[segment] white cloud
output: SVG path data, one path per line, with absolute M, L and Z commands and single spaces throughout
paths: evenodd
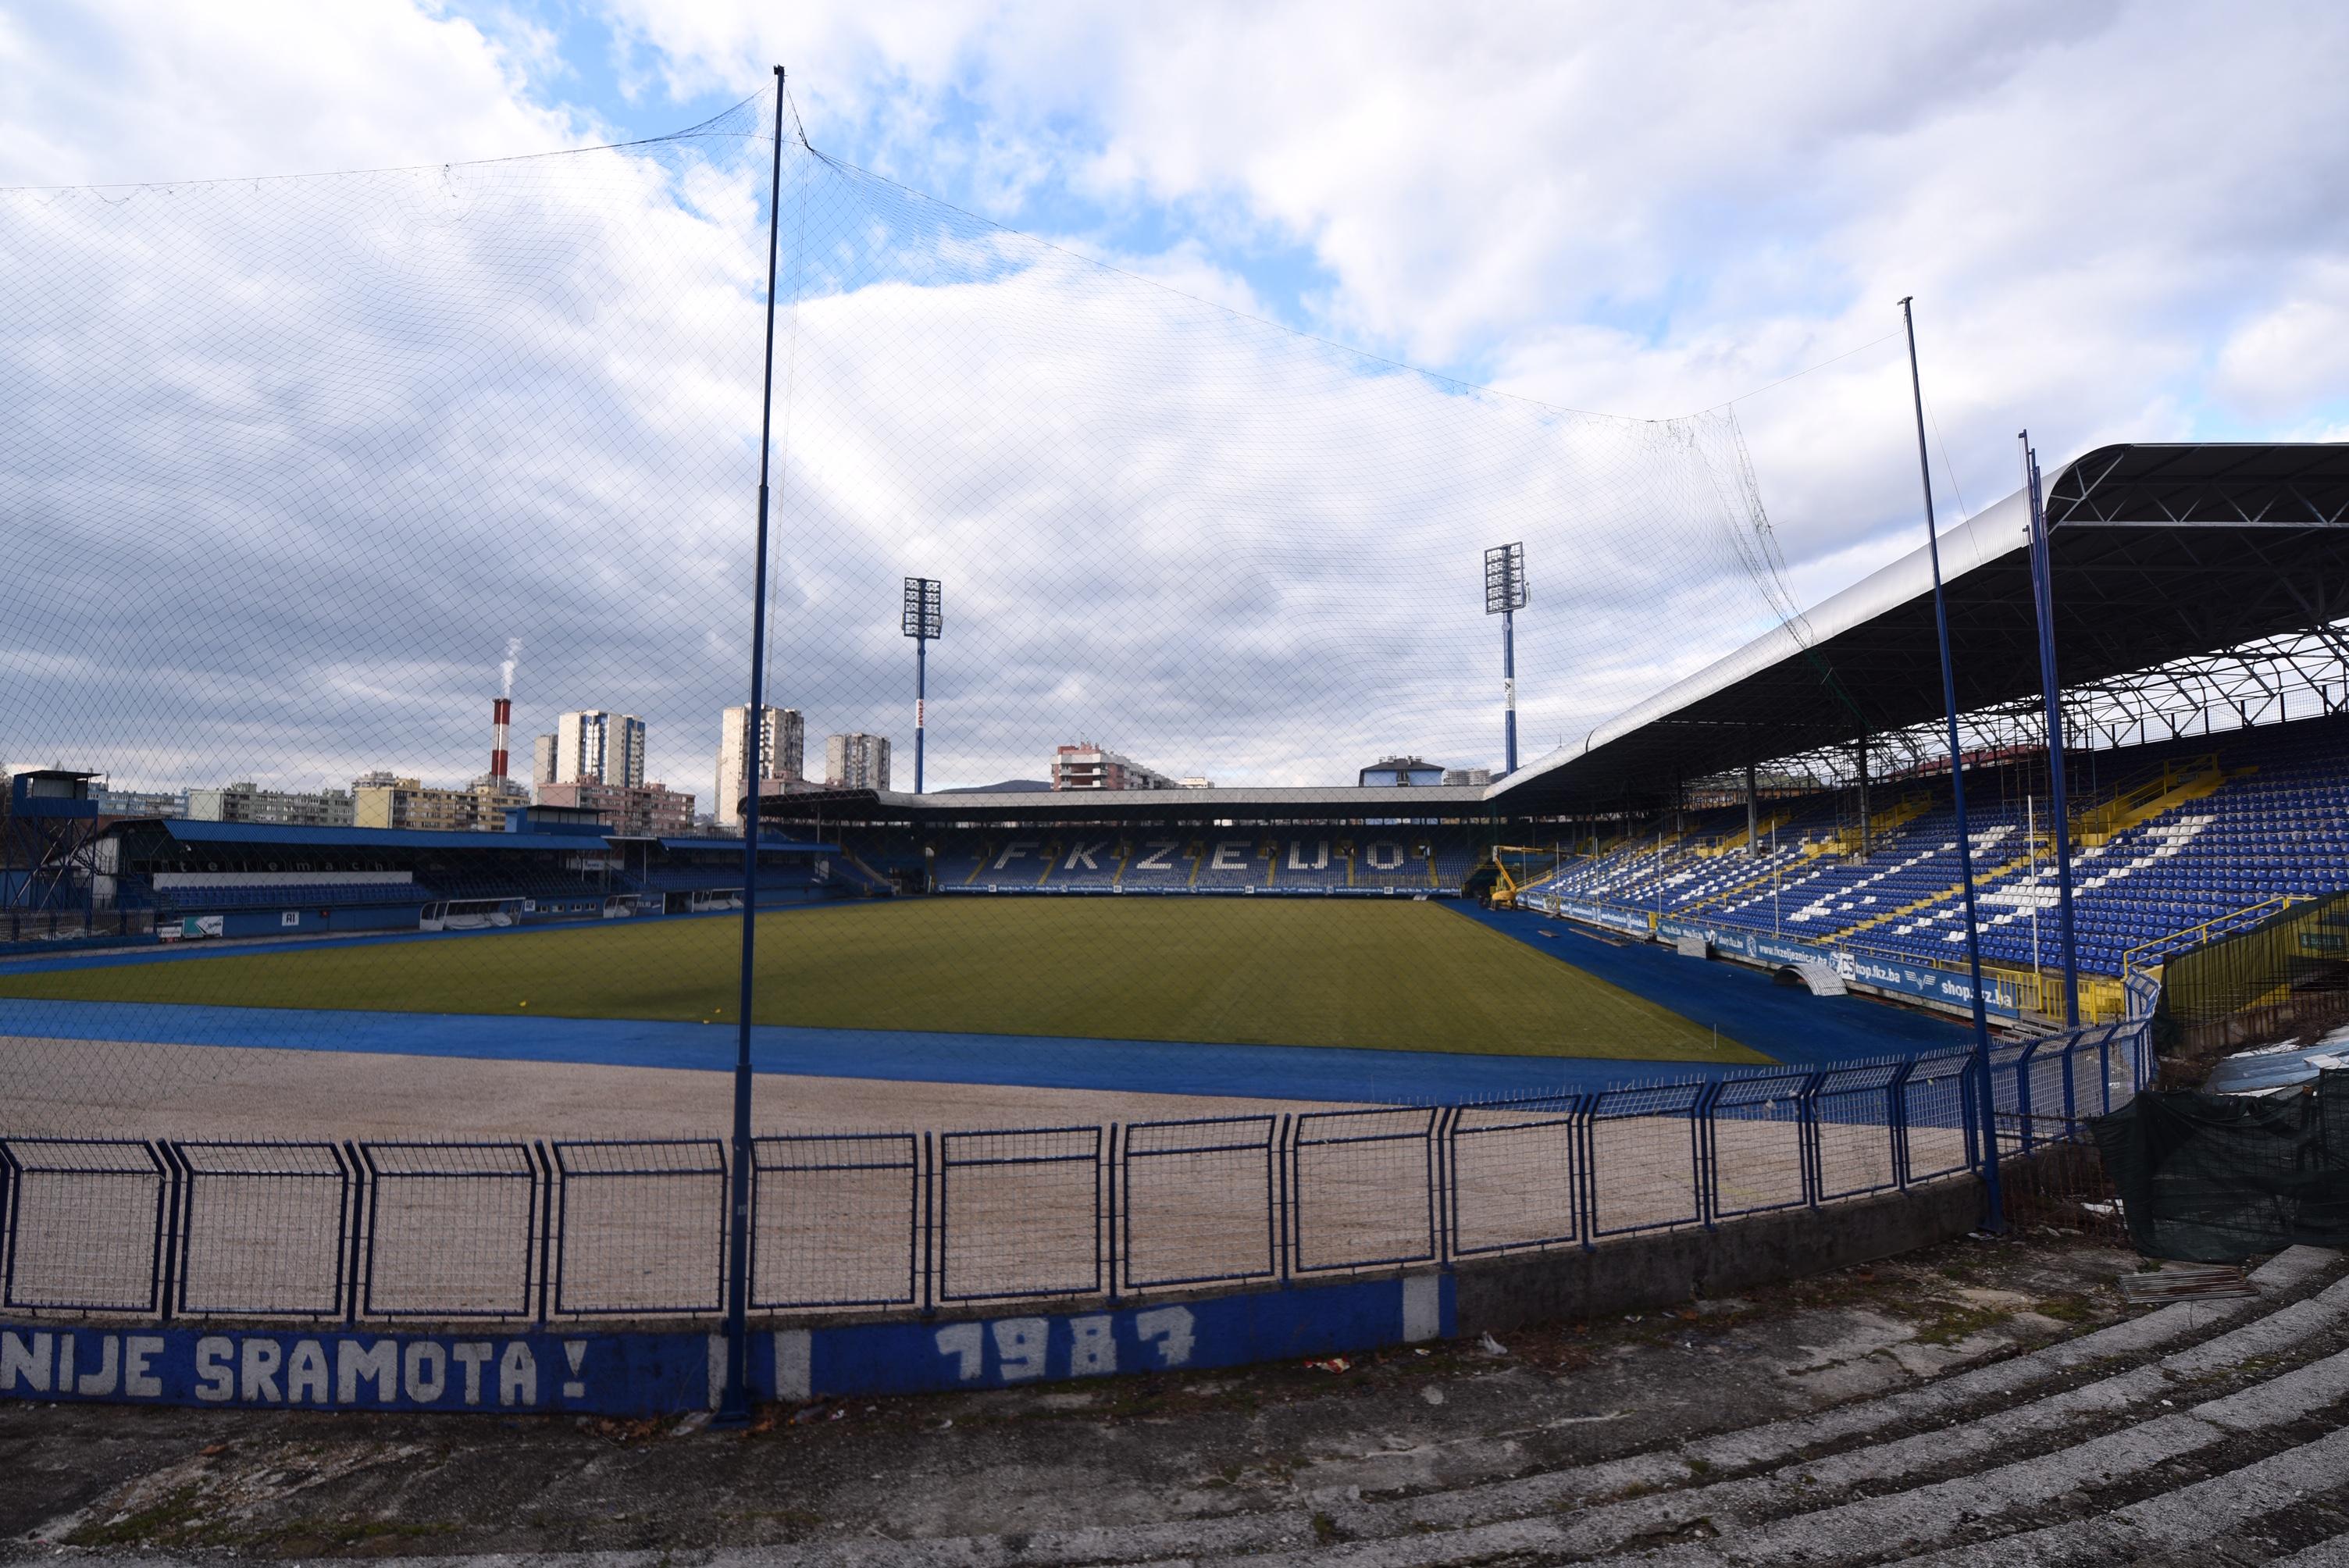
M 970 160 L 1000 156 L 1023 191 L 1057 181 L 1114 207 L 1164 205 L 1195 232 L 1303 245 L 1335 282 L 1308 297 L 1327 331 L 1572 406 L 1666 415 L 1715 403 L 1897 326 L 1895 299 L 1918 294 L 1930 394 L 1966 499 L 1977 506 L 2012 488 L 2011 433 L 2029 424 L 2051 458 L 2107 439 L 2193 435 L 2215 343 L 2290 303 L 2307 258 L 2339 260 L 2349 234 L 2349 139 L 2339 133 L 2333 66 L 2349 48 L 2349 13 L 2315 4 L 2240 9 L 2163 3 L 1891 9 L 1832 0 L 1649 9 L 1595 5 L 1435 9 L 1308 1 L 1161 10 L 941 5 L 920 9 L 610 2 L 638 46 L 678 82 L 740 80 L 771 57 L 792 62 L 819 142 L 916 180 L 956 181 Z M 1775 401 L 1844 438 L 1828 444 L 1755 420 L 1754 445 L 1777 513 L 1829 549 L 1885 526 L 1909 500 L 1874 482 L 1907 436 L 1905 398 L 1805 402 L 1816 381 Z M 2290 428 L 2332 365 L 2315 352 L 2269 370 L 2255 324 L 2223 369 L 2224 408 Z M 1864 501 L 1838 467 L 1870 477 Z M 1833 502 L 1826 516 L 1783 501 Z
M 2349 163 L 2324 76 L 2349 24 L 2319 7 L 2230 16 L 2160 5 L 1891 13 L 1856 5 L 1432 9 L 1296 4 L 1164 12 L 972 5 L 659 7 L 613 0 L 640 92 L 754 88 L 784 58 L 816 143 L 1212 304 L 1273 315 L 1562 407 L 1666 414 L 1714 405 L 1898 329 L 1895 298 L 1916 293 L 1945 519 L 2011 490 L 2022 425 L 2051 460 L 2106 439 L 2178 438 L 2214 417 L 2337 430 Z M 143 192 L 126 209 L 16 201 L 0 243 L 35 260 L 0 330 L 0 371 L 43 417 L 0 460 L 0 506 L 45 528 L 0 656 L 12 748 L 114 748 L 100 764 L 199 783 L 272 767 L 309 782 L 382 762 L 460 778 L 477 765 L 479 705 L 507 636 L 524 636 L 523 728 L 564 705 L 633 706 L 654 720 L 655 768 L 705 793 L 717 707 L 736 699 L 763 252 L 746 147 L 711 165 L 611 158 L 436 173 L 440 161 L 598 140 L 593 111 L 556 101 L 550 30 L 394 4 L 190 15 L 112 3 L 63 19 L 0 14 L 0 181 L 47 184 L 423 163 L 417 176 Z M 1478 762 L 1497 748 L 1497 645 L 1471 580 L 1483 544 L 1526 538 L 1537 594 L 1519 633 L 1526 736 L 1545 746 L 1698 666 L 1764 614 L 1731 547 L 1727 428 L 1570 418 L 1381 369 L 848 179 L 816 190 L 803 304 L 782 346 L 792 463 L 779 476 L 777 691 L 825 729 L 905 731 L 909 659 L 893 624 L 896 573 L 947 577 L 949 634 L 932 662 L 934 780 L 1036 773 L 1048 746 L 1085 733 L 1174 770 L 1276 780 L 1338 778 L 1390 744 Z M 1738 404 L 1798 598 L 1811 603 L 1912 544 L 1919 523 L 1905 360 L 1895 340 Z M 1315 272 L 1292 300 L 1266 292 L 1265 254 L 1300 255 Z
M 2271 418 L 2338 402 L 2349 390 L 2349 260 L 2330 260 L 2309 266 L 2284 286 L 2283 296 L 2260 315 L 2236 327 L 2220 351 L 2215 381 L 2219 394 L 2251 418 Z
M 243 0 L 227 6 L 157 5 L 131 0 L 91 0 L 87 5 L 0 13 L 0 72 L 11 84 L 0 108 L 0 186 L 193 181 L 489 158 L 599 139 L 581 113 L 533 101 L 524 73 L 545 39 L 520 27 L 495 41 L 471 23 L 405 0 L 354 0 L 326 7 L 289 0 Z

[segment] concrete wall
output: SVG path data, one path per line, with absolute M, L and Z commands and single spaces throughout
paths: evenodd
M 1456 1273 L 1457 1333 L 1470 1335 L 1541 1321 L 1586 1319 L 1602 1315 L 1680 1305 L 1700 1296 L 1714 1297 L 1882 1258 L 1967 1234 L 1982 1218 L 1981 1189 L 1974 1181 L 1960 1180 L 1835 1205 L 1742 1218 L 1712 1230 L 1688 1229 L 1610 1240 L 1593 1252 L 1558 1251 L 1458 1265 Z
M 1884 1257 L 1965 1233 L 1979 1219 L 1979 1187 L 1961 1179 L 1865 1201 L 1738 1220 L 1715 1231 L 1688 1230 L 1613 1240 L 1591 1253 L 1574 1249 L 1432 1270 L 1093 1305 L 1085 1310 L 1020 1307 L 922 1318 L 903 1314 L 754 1331 L 749 1369 L 756 1397 L 791 1400 L 1048 1383 L 1123 1373 L 1193 1369 L 1371 1350 L 1423 1340 L 1679 1305 Z M 0 1321 L 0 1399 L 653 1415 L 714 1405 L 728 1347 L 707 1330 L 614 1331 L 580 1325 L 523 1330 L 484 1325 L 450 1332 L 214 1325 L 110 1328 Z

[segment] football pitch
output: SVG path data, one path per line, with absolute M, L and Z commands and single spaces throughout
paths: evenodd
M 1667 1008 L 1433 903 L 1255 900 L 935 899 L 773 913 L 760 918 L 753 1023 L 819 1027 L 1733 1063 L 1769 1059 Z M 165 961 L 0 975 L 0 995 L 47 999 L 419 1013 L 732 1023 L 739 990 L 740 924 L 726 919 L 684 919 L 181 957 Z

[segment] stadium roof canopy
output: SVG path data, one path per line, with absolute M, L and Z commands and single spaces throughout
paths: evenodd
M 1002 821 L 1024 819 L 1104 822 L 1222 820 L 1250 822 L 1353 820 L 1428 817 L 1482 818 L 1485 813 L 1484 786 L 1274 787 L 1109 790 L 951 792 L 921 794 L 851 789 L 803 789 L 761 796 L 761 816 L 786 822 L 850 819 L 918 820 L 927 822 Z
M 129 819 L 117 825 L 120 829 L 145 826 L 158 827 L 169 837 L 190 844 L 233 844 L 298 849 L 401 851 L 433 849 L 552 851 L 577 851 L 600 846 L 601 840 L 571 834 L 284 825 L 181 819 Z
M 739 860 L 743 851 L 744 841 L 739 836 L 730 838 L 719 837 L 666 836 L 658 838 L 657 842 L 664 851 L 672 853 L 720 853 Z M 837 853 L 838 844 L 762 835 L 760 854 Z
M 1675 798 L 1681 784 L 1933 721 L 1944 713 L 1928 552 L 1924 546 L 1492 787 L 1237 789 L 956 795 L 826 789 L 763 797 L 762 810 L 785 821 L 872 816 L 895 820 L 1298 820 L 1423 816 L 1547 816 L 1654 806 Z M 2200 444 L 2099 447 L 2054 471 L 2046 489 L 2059 679 L 2069 688 L 2349 619 L 2349 444 Z M 2037 696 L 2041 682 L 2028 553 L 2028 503 L 2019 491 L 1941 534 L 1939 541 L 1961 710 L 1971 712 Z
M 2349 618 L 2349 444 L 2207 444 L 2104 446 L 2056 469 L 2045 489 L 2059 681 L 2071 687 Z M 1539 814 L 1671 799 L 1680 781 L 1717 775 L 1940 718 L 1944 711 L 1928 554 L 1923 546 L 1801 615 L 1494 786 L 1487 799 L 1501 812 Z M 1969 712 L 2035 696 L 2042 690 L 2029 562 L 2027 500 L 2020 491 L 1943 533 L 1939 541 L 1960 709 Z

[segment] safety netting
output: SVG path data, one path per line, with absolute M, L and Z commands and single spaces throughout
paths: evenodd
M 2093 1135 L 2123 1207 L 2130 1240 L 2146 1256 L 2201 1262 L 2235 1262 L 2299 1244 L 2335 1248 L 2349 1243 L 2349 1071 L 2324 1071 L 2305 1089 L 2279 1096 L 2213 1095 L 2189 1090 L 2140 1093 L 2120 1110 L 2091 1121 Z

